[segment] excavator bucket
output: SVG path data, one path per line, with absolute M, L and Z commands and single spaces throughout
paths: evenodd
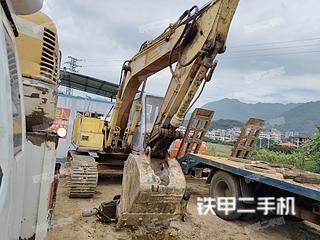
M 184 196 L 186 187 L 186 183 L 184 175 L 178 162 L 174 159 L 169 159 L 165 160 L 159 159 L 152 159 L 144 153 L 140 153 L 140 155 L 130 154 L 125 164 L 124 168 L 121 198 L 117 210 L 118 227 L 143 225 L 147 224 L 162 225 L 168 225 L 172 219 L 177 219 L 185 213 L 183 211 L 185 204 Z

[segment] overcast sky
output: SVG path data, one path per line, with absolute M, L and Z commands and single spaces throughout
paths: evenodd
M 196 105 L 200 106 L 207 102 L 224 98 L 236 98 L 242 101 L 251 103 L 260 102 L 302 102 L 320 100 L 320 0 L 271 0 L 267 1 L 247 0 L 241 0 L 230 29 L 226 53 L 218 56 L 219 64 L 213 79 L 207 87 Z M 184 11 L 194 5 L 203 6 L 207 0 L 167 0 L 157 1 L 143 0 L 129 1 L 119 0 L 115 1 L 97 0 L 45 0 L 44 12 L 48 14 L 57 25 L 61 49 L 63 54 L 63 63 L 68 55 L 84 59 L 80 73 L 100 78 L 112 82 L 118 83 L 121 66 L 123 61 L 130 58 L 136 53 L 143 42 L 154 38 L 160 34 L 170 23 L 175 21 Z M 147 91 L 159 95 L 164 95 L 170 78 L 169 70 L 164 70 L 150 79 Z

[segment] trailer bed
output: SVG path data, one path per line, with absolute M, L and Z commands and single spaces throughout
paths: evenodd
M 285 179 L 281 173 L 269 173 L 257 171 L 245 168 L 248 163 L 237 161 L 232 160 L 225 158 L 215 157 L 196 154 L 189 154 L 179 160 L 181 165 L 184 170 L 188 170 L 194 167 L 212 167 L 231 173 L 235 174 L 242 177 L 274 187 L 302 196 L 315 200 L 320 201 L 320 184 L 312 184 L 300 183 L 296 182 L 291 179 Z

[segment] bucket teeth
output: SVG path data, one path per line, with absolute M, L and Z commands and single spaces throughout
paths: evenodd
M 174 159 L 167 160 L 157 159 L 151 159 L 142 152 L 140 155 L 130 154 L 126 162 L 125 163 L 122 184 L 122 192 L 120 202 L 117 208 L 118 227 L 129 226 L 136 226 L 150 224 L 161 225 L 165 225 L 169 224 L 171 220 L 181 216 L 181 204 L 183 196 L 185 192 L 186 184 L 184 175 L 178 162 Z

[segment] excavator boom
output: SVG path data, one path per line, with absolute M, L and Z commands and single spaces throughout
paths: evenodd
M 165 157 L 167 149 L 175 137 L 180 137 L 175 134 L 176 129 L 180 127 L 198 89 L 204 82 L 209 81 L 216 64 L 214 60 L 217 54 L 224 51 L 228 31 L 239 0 L 217 0 L 209 3 L 200 10 L 196 5 L 189 10 L 185 11 L 178 21 L 172 24 L 157 38 L 142 45 L 140 51 L 131 60 L 126 62 L 123 67 L 123 72 L 114 110 L 111 118 L 107 140 L 105 144 L 106 149 L 116 145 L 115 138 L 126 139 L 132 139 L 124 135 L 128 134 L 133 135 L 135 126 L 131 126 L 130 130 L 126 130 L 130 111 L 135 96 L 142 83 L 149 77 L 167 67 L 171 67 L 172 77 L 150 136 L 147 137 L 145 146 L 151 146 L 152 156 Z M 122 144 L 130 149 L 133 141 L 126 141 Z M 175 70 L 171 66 L 177 62 Z
M 176 129 L 182 125 L 185 115 L 192 106 L 192 102 L 199 88 L 211 79 L 216 65 L 215 58 L 218 53 L 224 53 L 227 34 L 239 0 L 217 0 L 210 3 L 201 9 L 196 6 L 184 12 L 178 20 L 168 28 L 156 39 L 143 44 L 139 53 L 123 65 L 121 82 L 111 120 L 108 127 L 105 144 L 105 148 L 110 151 L 123 148 L 130 151 L 132 147 L 132 139 L 141 109 L 141 103 L 137 104 L 131 126 L 127 127 L 129 115 L 135 95 L 143 82 L 144 89 L 147 78 L 165 68 L 170 66 L 172 77 L 161 107 L 151 132 L 145 139 L 146 148 L 138 154 L 131 153 L 125 162 L 120 203 L 117 207 L 118 226 L 149 224 L 166 224 L 173 218 L 182 215 L 186 198 L 185 194 L 186 182 L 179 163 L 174 159 L 167 159 L 167 150 L 174 139 L 183 137 Z M 171 67 L 176 63 L 175 70 Z

